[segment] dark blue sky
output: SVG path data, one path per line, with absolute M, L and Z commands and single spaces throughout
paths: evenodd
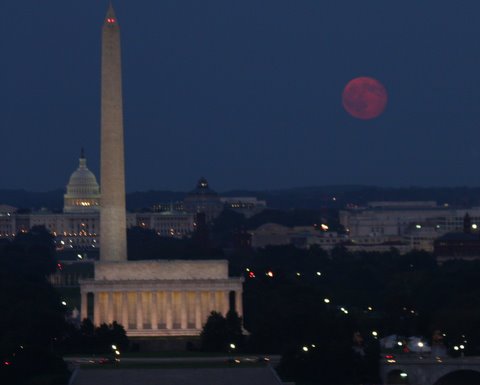
M 363 0 L 242 0 L 114 0 L 122 31 L 127 190 L 166 189 L 191 190 L 199 176 L 205 175 L 214 189 L 221 191 L 237 188 L 259 189 L 332 184 L 372 184 L 384 186 L 479 185 L 480 141 L 480 0 L 414 0 L 408 1 Z M 85 146 L 90 168 L 98 175 L 99 149 L 100 32 L 107 5 L 107 0 L 26 0 L 0 2 L 0 72 L 1 188 L 25 188 L 31 190 L 48 190 L 64 186 L 76 166 L 80 147 Z M 341 105 L 341 92 L 347 81 L 358 76 L 372 76 L 383 82 L 389 94 L 387 109 L 381 117 L 368 121 L 357 120 L 346 114 Z

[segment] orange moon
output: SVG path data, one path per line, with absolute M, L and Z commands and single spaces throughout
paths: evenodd
M 350 115 L 356 118 L 366 120 L 375 118 L 382 114 L 386 106 L 388 98 L 386 89 L 378 80 L 368 77 L 358 77 L 351 80 L 345 87 L 342 94 L 342 102 L 345 109 Z

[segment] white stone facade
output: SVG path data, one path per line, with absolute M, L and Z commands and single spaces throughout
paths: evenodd
M 174 260 L 160 261 L 114 262 L 98 262 L 95 267 L 95 279 L 81 281 L 81 291 L 82 301 L 81 318 L 88 318 L 88 293 L 93 294 L 93 321 L 96 326 L 116 321 L 124 326 L 130 337 L 166 336 L 198 336 L 212 310 L 226 315 L 231 306 L 242 317 L 242 288 L 243 278 L 228 278 L 228 261 L 205 260 L 195 261 Z
M 69 248 L 79 249 L 98 248 L 100 236 L 100 219 L 99 212 L 80 213 L 80 212 L 61 213 L 39 212 L 28 214 L 18 214 L 13 210 L 7 213 L 0 213 L 0 238 L 13 238 L 19 231 L 27 231 L 34 226 L 43 226 L 54 235 L 56 243 L 58 249 Z M 127 213 L 127 228 L 137 226 L 155 231 L 158 235 L 166 237 L 180 238 L 190 235 L 194 230 L 194 215 L 182 212 L 163 212 L 159 213 Z

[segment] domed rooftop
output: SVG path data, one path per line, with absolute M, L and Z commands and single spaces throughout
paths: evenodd
M 218 216 L 218 215 L 223 209 L 223 205 L 217 192 L 211 189 L 210 188 L 207 180 L 203 177 L 199 179 L 199 180 L 195 189 L 187 194 L 187 195 L 184 199 L 184 206 L 186 211 L 190 213 L 204 213 L 206 217 L 207 221 L 209 221 Z
M 212 196 L 216 196 L 218 195 L 214 190 L 210 189 L 207 179 L 203 177 L 201 177 L 197 183 L 197 185 L 195 189 L 189 193 L 188 194 L 189 196 L 193 195 Z
M 79 161 L 79 167 L 71 174 L 67 188 L 67 192 L 64 196 L 64 212 L 79 212 L 98 211 L 99 207 L 100 189 L 95 176 L 87 167 L 86 160 L 83 149 L 82 149 Z

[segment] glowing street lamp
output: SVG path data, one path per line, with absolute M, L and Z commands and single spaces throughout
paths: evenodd
M 424 343 L 421 341 L 419 341 L 417 345 L 420 349 L 420 354 L 422 355 L 423 352 Z M 422 357 L 421 355 L 421 359 Z

